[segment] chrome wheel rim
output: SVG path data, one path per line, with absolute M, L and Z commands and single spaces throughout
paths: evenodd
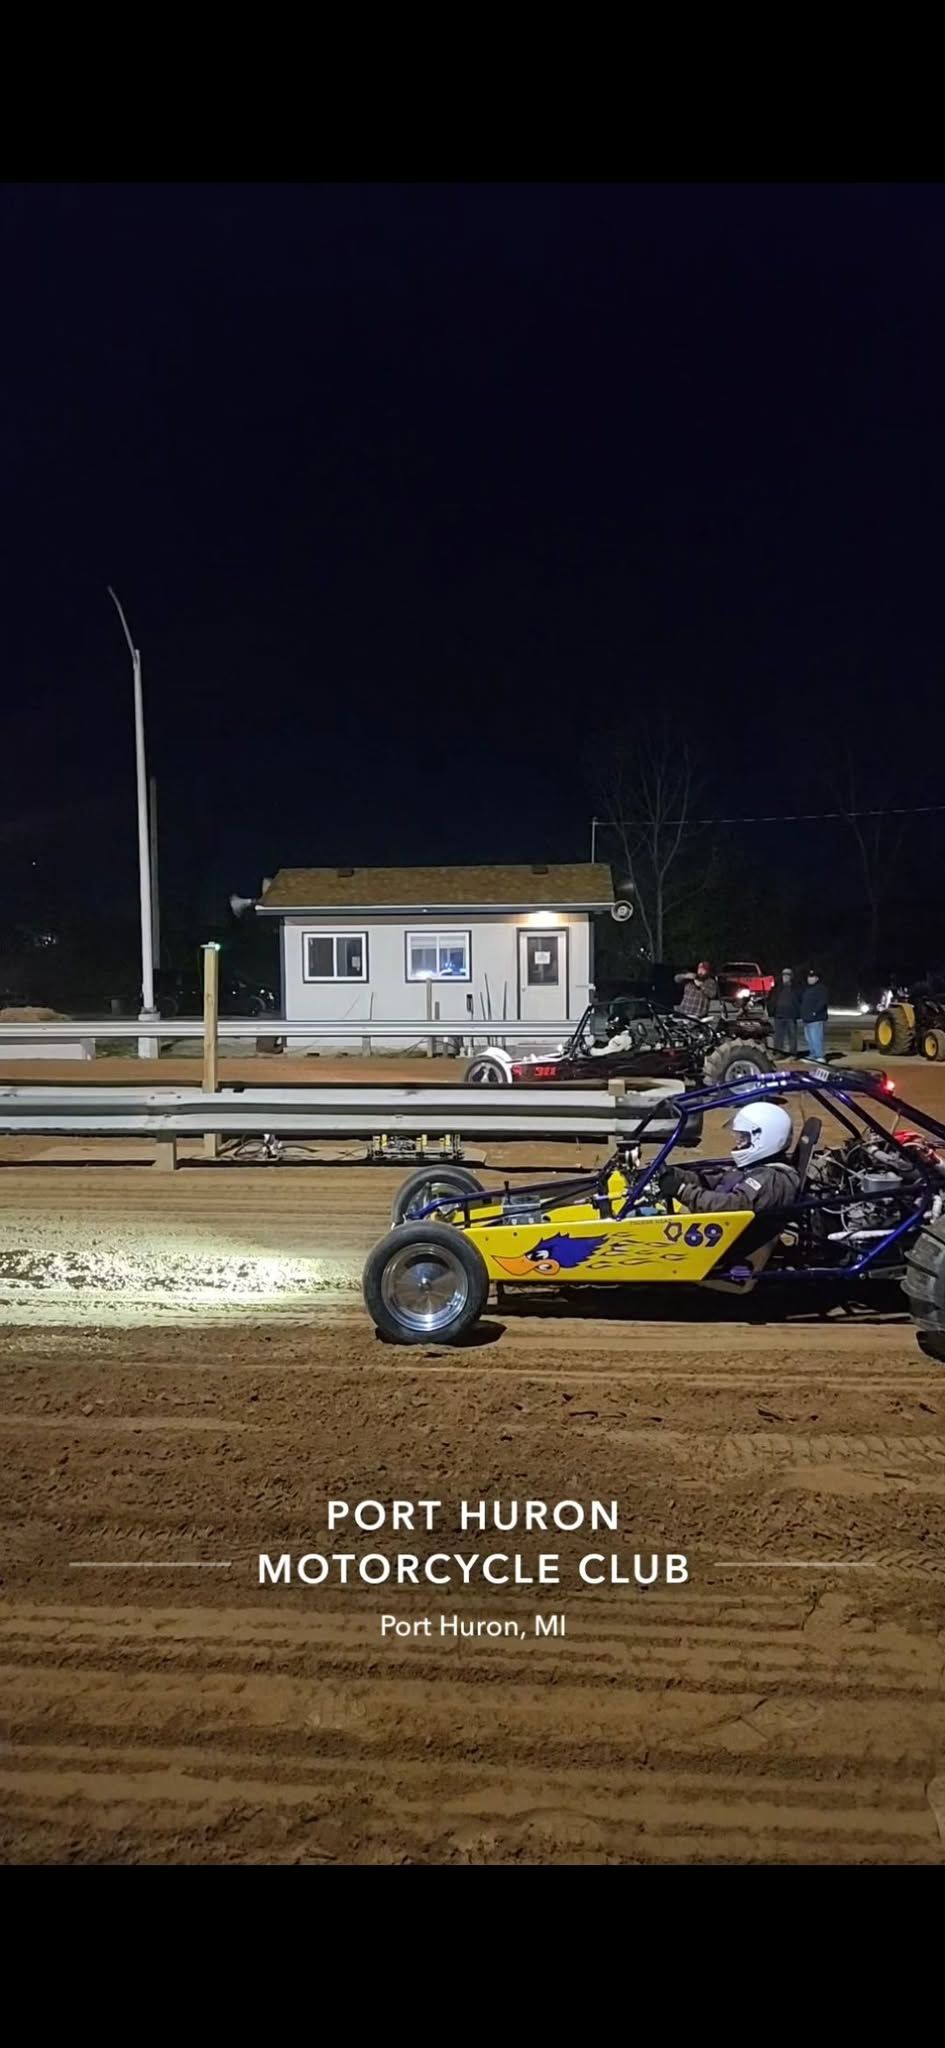
M 757 1077 L 764 1073 L 765 1069 L 749 1058 L 742 1058 L 732 1062 L 726 1072 L 726 1081 L 732 1081 Z
M 381 1281 L 381 1295 L 387 1310 L 400 1327 L 410 1331 L 434 1334 L 450 1325 L 466 1304 L 469 1288 L 468 1276 L 456 1255 L 446 1247 L 419 1242 L 402 1248 L 388 1260 Z
M 469 1085 L 480 1085 L 487 1086 L 500 1084 L 502 1077 L 493 1063 L 484 1061 L 474 1063 L 469 1072 L 468 1077 Z

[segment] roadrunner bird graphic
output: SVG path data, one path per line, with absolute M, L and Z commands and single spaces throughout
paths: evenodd
M 513 1258 L 496 1258 L 496 1264 L 512 1277 L 527 1279 L 554 1277 L 560 1273 L 566 1273 L 583 1264 L 607 1241 L 606 1236 L 577 1238 L 561 1234 L 553 1234 L 543 1238 L 528 1252 Z

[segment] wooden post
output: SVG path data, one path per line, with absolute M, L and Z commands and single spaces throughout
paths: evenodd
M 215 942 L 203 945 L 204 1017 L 202 1090 L 207 1093 L 216 1094 L 218 1086 L 219 947 Z M 218 1153 L 218 1133 L 208 1131 L 204 1136 L 204 1153 L 215 1159 Z

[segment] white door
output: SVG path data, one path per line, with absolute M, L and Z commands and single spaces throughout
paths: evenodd
M 568 933 L 566 928 L 553 929 L 520 927 L 518 939 L 519 1016 L 522 1021 L 544 1021 L 557 1022 L 567 1018 L 569 999 L 568 972 Z

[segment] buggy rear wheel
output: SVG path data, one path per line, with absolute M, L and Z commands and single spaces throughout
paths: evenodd
M 394 1197 L 391 1210 L 391 1223 L 395 1226 L 411 1221 L 419 1211 L 442 1195 L 444 1199 L 444 1210 L 450 1206 L 450 1199 L 480 1193 L 482 1184 L 474 1173 L 459 1167 L 428 1167 L 418 1169 L 403 1182 Z
M 921 1042 L 921 1051 L 924 1058 L 929 1061 L 940 1061 L 945 1059 L 945 1031 L 933 1026 L 924 1031 Z
M 400 1344 L 453 1343 L 477 1321 L 488 1301 L 489 1279 L 485 1263 L 476 1245 L 461 1231 L 441 1224 L 405 1224 L 390 1232 L 370 1253 L 363 1272 L 363 1298 L 377 1329 L 389 1340 Z
M 918 1326 L 917 1335 L 920 1348 L 928 1355 L 945 1364 L 945 1218 L 923 1225 L 905 1254 L 905 1275 L 902 1284 L 912 1316 Z
M 703 1077 L 707 1085 L 727 1083 L 761 1076 L 775 1070 L 775 1062 L 763 1045 L 750 1040 L 733 1039 L 724 1042 L 709 1053 L 704 1064 Z

